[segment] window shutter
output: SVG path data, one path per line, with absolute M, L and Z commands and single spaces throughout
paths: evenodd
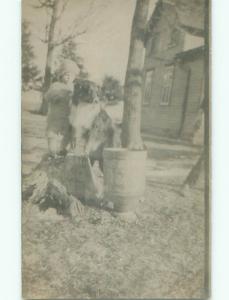
M 174 71 L 174 66 L 167 66 L 165 69 L 163 84 L 163 88 L 161 102 L 160 104 L 163 105 L 169 105 L 170 100 L 171 96 L 172 88 L 173 79 Z
M 143 102 L 144 105 L 148 105 L 150 102 L 152 96 L 152 92 L 153 78 L 155 70 L 153 69 L 150 70 L 146 72 L 145 82 L 145 86 Z

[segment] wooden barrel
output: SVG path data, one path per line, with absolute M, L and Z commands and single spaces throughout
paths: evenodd
M 106 148 L 103 153 L 104 161 L 104 195 L 105 201 L 112 202 L 114 206 L 114 210 L 121 212 L 129 211 L 133 211 L 136 209 L 139 202 L 144 196 L 145 188 L 146 158 L 146 151 L 132 151 L 122 148 Z

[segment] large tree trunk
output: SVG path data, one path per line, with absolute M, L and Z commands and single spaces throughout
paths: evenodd
M 48 46 L 46 62 L 44 79 L 43 86 L 43 91 L 42 102 L 40 110 L 41 114 L 45 115 L 47 114 L 48 106 L 47 101 L 46 101 L 44 96 L 51 84 L 52 78 L 51 79 L 52 71 L 52 67 L 54 52 L 54 33 L 57 20 L 58 9 L 60 4 L 60 0 L 55 0 L 53 6 L 51 20 L 49 28 L 48 41 Z
M 123 117 L 122 140 L 122 146 L 134 150 L 139 150 L 143 148 L 143 145 L 140 132 L 141 126 L 141 113 L 142 91 L 142 76 L 144 61 L 144 55 L 145 51 L 144 46 L 144 38 L 147 21 L 148 12 L 149 6 L 149 0 L 137 0 L 132 26 L 129 55 L 124 91 L 124 113 Z

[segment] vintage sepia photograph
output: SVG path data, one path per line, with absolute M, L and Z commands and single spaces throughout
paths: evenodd
M 22 298 L 29 299 L 206 299 L 210 296 L 210 156 L 209 40 L 210 32 L 210 0 L 23 0 L 21 23 L 21 86 L 22 142 Z

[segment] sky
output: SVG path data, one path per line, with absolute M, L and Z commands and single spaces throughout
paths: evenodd
M 76 39 L 78 46 L 78 53 L 83 57 L 85 66 L 90 75 L 90 79 L 95 81 L 101 83 L 105 75 L 111 75 L 118 79 L 123 83 L 125 78 L 128 56 L 131 26 L 136 0 L 95 0 L 94 2 L 90 0 L 70 0 L 60 20 L 55 32 L 57 40 L 60 36 L 70 32 L 76 20 L 80 20 L 79 24 L 79 29 L 89 28 L 86 34 Z M 43 72 L 45 64 L 47 49 L 47 45 L 42 43 L 39 39 L 44 37 L 45 25 L 48 20 L 47 12 L 43 9 L 36 9 L 32 6 L 37 3 L 37 0 L 23 0 L 22 7 L 22 18 L 28 20 L 31 24 L 31 34 L 32 32 L 31 42 L 34 47 L 36 58 L 36 63 Z M 149 18 L 152 13 L 156 0 L 150 0 Z M 59 48 L 56 53 L 61 49 Z

